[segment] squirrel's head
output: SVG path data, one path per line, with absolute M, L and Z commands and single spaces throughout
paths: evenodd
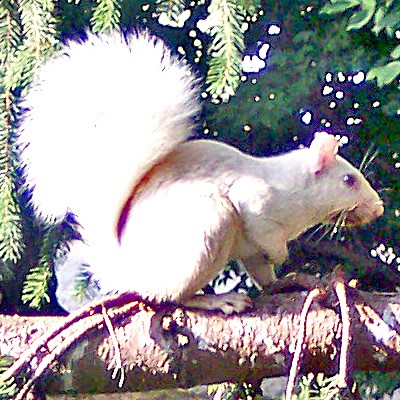
M 310 161 L 309 165 L 314 178 L 313 180 L 316 186 L 315 196 L 323 198 L 324 205 L 328 211 L 327 222 L 331 222 L 336 220 L 338 215 L 342 215 L 345 219 L 345 223 L 350 225 L 367 223 L 381 216 L 384 211 L 383 202 L 376 191 L 372 187 L 360 171 L 343 158 L 338 155 L 339 144 L 333 136 L 325 132 L 317 132 L 314 139 L 311 144 L 309 150 Z

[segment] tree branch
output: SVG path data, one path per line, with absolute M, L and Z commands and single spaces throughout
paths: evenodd
M 157 311 L 142 306 L 131 311 L 121 320 L 100 320 L 100 326 L 88 332 L 52 365 L 45 378 L 47 393 L 58 393 L 70 390 L 80 393 L 94 392 L 135 391 L 164 388 L 185 387 L 224 381 L 243 381 L 255 384 L 265 377 L 286 375 L 290 367 L 294 346 L 298 332 L 301 312 L 305 298 L 304 292 L 259 297 L 255 301 L 253 310 L 243 314 L 226 316 L 215 312 L 193 311 L 170 305 L 158 306 Z M 352 340 L 350 344 L 350 367 L 356 370 L 398 371 L 400 363 L 400 337 L 396 330 L 400 332 L 400 296 L 367 293 L 348 288 L 350 313 L 352 326 Z M 313 303 L 307 317 L 301 368 L 304 373 L 308 371 L 334 373 L 338 371 L 338 356 L 340 352 L 342 324 L 339 311 L 327 306 L 329 297 Z M 0 315 L 0 356 L 11 356 L 17 359 L 30 348 L 35 340 L 65 321 L 65 317 L 25 317 Z M 78 331 L 82 331 L 105 312 L 99 310 L 73 324 L 61 335 L 57 335 L 41 348 L 29 367 L 33 371 L 44 357 L 55 352 L 62 342 Z M 122 388 L 117 388 L 121 372 L 119 362 L 126 371 Z

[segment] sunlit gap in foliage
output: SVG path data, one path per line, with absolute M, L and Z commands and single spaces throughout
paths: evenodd
M 396 169 L 400 169 L 400 159 L 399 154 L 395 151 L 392 156 L 392 157 L 394 160 L 394 166 Z M 400 216 L 399 214 L 398 216 Z
M 396 270 L 400 272 L 400 254 L 396 254 L 393 247 L 380 243 L 374 248 L 370 250 L 370 254 L 373 258 L 377 258 L 383 263 L 389 266 L 395 265 Z M 360 170 L 363 171 L 368 168 L 372 161 L 377 157 L 378 153 L 377 151 L 372 152 L 371 148 L 367 151 L 368 157 L 364 157 L 360 165 Z M 400 210 L 396 209 L 395 211 L 395 215 L 398 219 L 400 216 Z M 374 102 L 372 107 L 378 107 L 380 106 L 379 102 Z M 395 168 L 400 169 L 400 162 L 395 163 Z M 397 158 L 397 154 L 398 153 L 394 152 L 393 157 L 395 159 Z M 400 288 L 397 289 L 400 290 Z
M 160 25 L 173 27 L 174 28 L 181 28 L 185 26 L 186 21 L 190 18 L 192 13 L 183 0 L 157 0 L 155 10 L 152 14 L 152 18 L 157 20 Z M 149 3 L 142 6 L 142 10 L 147 11 L 150 7 Z M 192 7 L 195 5 L 195 1 L 190 4 Z
M 382 243 L 380 243 L 376 248 L 372 249 L 371 249 L 370 253 L 373 258 L 378 258 L 382 262 L 390 266 L 391 265 L 395 265 L 396 269 L 400 272 L 400 254 L 396 254 L 393 248 Z
M 270 44 L 267 42 L 261 42 L 261 43 L 258 49 L 257 54 L 248 54 L 244 56 L 242 64 L 242 69 L 244 73 L 258 73 L 263 70 L 266 66 L 266 61 L 270 48 Z M 275 36 L 281 34 L 281 27 L 275 24 L 271 24 L 268 28 L 266 33 L 270 36 Z
M 333 98 L 327 106 L 331 109 L 335 109 L 340 101 L 344 99 L 346 94 L 343 90 L 335 90 L 333 83 L 335 77 L 332 72 L 327 72 L 325 75 L 325 82 L 321 90 L 322 95 L 325 97 L 332 96 Z M 336 80 L 338 83 L 351 82 L 355 85 L 359 85 L 365 82 L 366 76 L 363 71 L 359 71 L 353 74 L 346 74 L 340 71 L 336 75 Z M 306 126 L 315 123 L 314 118 L 314 113 L 310 110 L 302 108 L 299 110 L 300 120 Z M 348 126 L 361 124 L 363 121 L 360 116 L 355 115 L 347 117 L 346 124 Z M 331 128 L 331 122 L 324 118 L 322 118 L 319 123 L 322 127 Z M 375 108 L 380 106 L 379 102 L 375 101 L 371 106 Z M 354 103 L 352 108 L 356 111 L 359 107 L 359 103 Z
M 191 31 L 190 29 L 188 36 L 193 39 L 193 46 L 196 50 L 195 51 L 195 56 L 194 61 L 195 63 L 199 63 L 201 60 L 204 54 L 203 47 L 203 42 L 197 35 L 197 31 L 192 29 Z

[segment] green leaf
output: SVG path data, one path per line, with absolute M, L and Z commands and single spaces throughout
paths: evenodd
M 323 14 L 328 14 L 328 15 L 340 13 L 345 11 L 356 6 L 360 5 L 360 0 L 341 0 L 337 1 L 330 1 L 332 2 L 326 4 L 321 8 L 320 13 Z
M 366 25 L 371 19 L 374 14 L 376 6 L 376 0 L 363 0 L 360 9 L 353 14 L 350 18 L 346 29 L 348 30 L 359 29 Z
M 399 109 L 400 107 L 398 99 L 393 99 L 395 100 L 389 100 L 387 104 L 383 105 L 382 109 L 386 116 L 398 116 Z
M 386 25 L 384 23 L 385 12 L 383 7 L 379 7 L 374 16 L 374 25 L 372 29 L 370 30 L 376 35 L 377 35 L 384 29 Z
M 378 87 L 382 87 L 391 83 L 400 75 L 400 61 L 393 61 L 383 66 L 372 68 L 368 73 L 366 79 L 369 80 L 377 79 L 377 83 Z
M 400 25 L 400 3 L 397 1 L 391 9 L 390 6 L 379 7 L 375 13 L 374 20 L 374 25 L 372 29 L 372 32 L 377 35 L 384 29 L 388 37 L 392 37 L 395 31 Z
M 399 45 L 394 48 L 394 49 L 390 54 L 391 57 L 395 59 L 399 58 L 400 56 L 400 45 Z

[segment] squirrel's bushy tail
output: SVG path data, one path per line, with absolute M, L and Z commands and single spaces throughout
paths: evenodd
M 23 152 L 22 158 L 27 167 L 28 181 L 35 185 L 33 201 L 44 215 L 62 216 L 68 209 L 75 213 L 84 227 L 88 216 L 95 213 L 101 218 L 116 218 L 120 209 L 133 187 L 155 163 L 191 135 L 192 118 L 198 111 L 196 80 L 188 67 L 172 55 L 162 42 L 145 32 L 125 38 L 118 34 L 99 37 L 92 35 L 83 43 L 72 42 L 64 50 L 61 56 L 45 64 L 40 73 L 37 82 L 27 97 L 26 104 L 30 111 L 22 126 L 21 141 L 29 144 Z

